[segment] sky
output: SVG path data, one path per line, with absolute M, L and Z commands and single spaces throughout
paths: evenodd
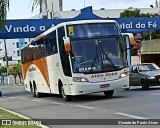
M 109 9 L 126 9 L 130 7 L 137 8 L 150 8 L 150 5 L 155 5 L 155 0 L 63 0 L 63 10 L 65 11 L 69 11 L 72 9 L 80 10 L 81 9 L 88 6 L 93 6 L 91 7 L 95 10 L 102 8 Z M 33 0 L 10 0 L 10 8 L 8 12 L 7 19 L 28 19 L 31 17 L 37 15 L 35 14 L 39 14 L 39 8 L 37 7 L 33 12 L 31 11 L 32 3 Z

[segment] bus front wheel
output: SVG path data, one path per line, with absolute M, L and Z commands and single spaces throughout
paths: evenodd
M 60 89 L 60 94 L 65 101 L 71 101 L 72 100 L 72 96 L 68 95 L 66 95 L 64 91 L 63 84 L 61 84 Z
M 114 90 L 110 90 L 108 91 L 104 91 L 105 98 L 106 97 L 112 97 L 114 93 Z

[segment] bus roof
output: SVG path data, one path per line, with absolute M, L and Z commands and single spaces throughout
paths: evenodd
M 57 28 L 61 27 L 62 26 L 70 25 L 79 24 L 93 23 L 118 23 L 114 20 L 78 20 L 80 21 L 75 21 L 63 22 L 59 24 L 58 24 L 55 26 L 49 29 L 43 33 L 44 36 L 48 34 Z
M 50 28 L 44 32 L 33 39 L 35 41 L 36 41 L 42 38 L 46 35 L 50 33 L 55 30 L 55 29 L 60 27 L 63 26 L 69 25 L 80 24 L 84 24 L 89 23 L 87 24 L 92 23 L 118 23 L 114 20 L 80 20 L 76 21 L 73 21 L 63 22 L 59 24 L 58 24 L 55 26 Z M 31 43 L 28 44 L 23 47 L 22 49 L 32 43 L 32 40 Z

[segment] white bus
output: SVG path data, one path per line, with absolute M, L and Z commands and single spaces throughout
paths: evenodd
M 40 35 L 36 37 L 33 41 L 22 49 L 22 62 L 24 81 L 26 91 L 31 91 L 34 97 L 40 97 L 42 93 L 60 94 L 64 98 L 65 102 L 71 100 L 73 96 L 80 95 L 97 92 L 103 92 L 106 97 L 114 95 L 114 90 L 120 88 L 129 86 L 129 79 L 127 71 L 127 55 L 126 44 L 125 40 L 122 36 L 122 34 L 116 21 L 110 20 L 82 20 L 80 21 L 73 21 L 61 23 L 49 29 Z

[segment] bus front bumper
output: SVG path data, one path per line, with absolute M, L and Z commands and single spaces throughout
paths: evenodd
M 80 95 L 92 93 L 97 92 L 103 92 L 109 90 L 114 90 L 119 89 L 123 87 L 129 87 L 129 81 L 128 77 L 124 78 L 121 78 L 116 80 L 104 82 L 98 82 L 94 83 L 86 82 L 74 82 L 74 83 L 69 85 L 69 90 L 70 90 L 68 95 Z

